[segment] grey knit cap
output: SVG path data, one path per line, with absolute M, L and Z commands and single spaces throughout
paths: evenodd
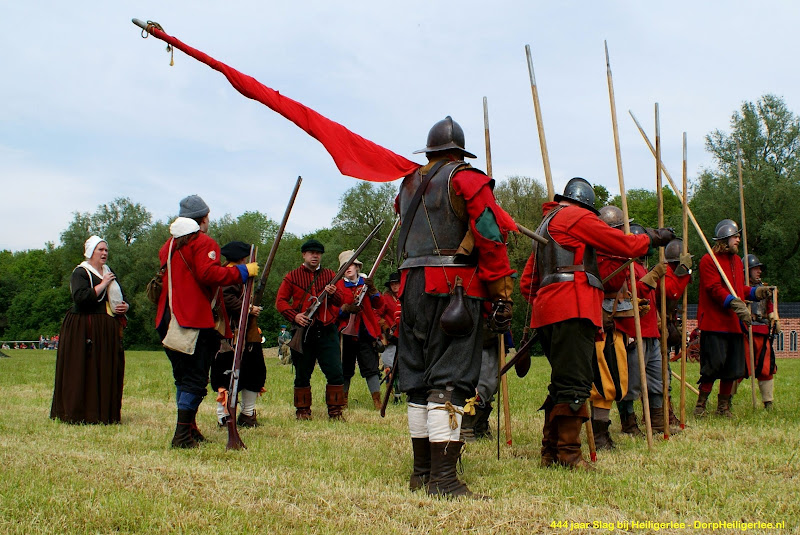
M 180 206 L 179 217 L 185 217 L 194 219 L 203 217 L 209 214 L 210 210 L 208 206 L 199 195 L 190 195 L 180 201 Z

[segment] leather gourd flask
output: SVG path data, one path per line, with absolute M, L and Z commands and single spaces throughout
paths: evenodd
M 465 294 L 461 277 L 456 277 L 455 285 L 450 296 L 450 301 L 440 318 L 440 326 L 442 330 L 446 335 L 454 337 L 459 337 L 468 335 L 474 329 L 474 321 L 472 316 L 466 306 L 465 301 Z

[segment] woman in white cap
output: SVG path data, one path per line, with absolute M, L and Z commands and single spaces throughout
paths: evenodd
M 85 260 L 73 270 L 70 281 L 70 287 L 73 303 L 62 324 L 56 362 L 55 384 L 50 417 L 70 423 L 120 423 L 125 361 L 122 345 L 122 330 L 126 322 L 124 315 L 129 309 L 115 275 L 107 265 L 108 243 L 98 236 L 91 236 L 85 243 Z

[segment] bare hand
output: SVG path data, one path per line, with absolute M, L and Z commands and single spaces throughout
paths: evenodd
M 302 313 L 298 313 L 295 317 L 294 321 L 295 323 L 304 327 L 310 325 L 311 321 L 306 315 Z
M 100 286 L 107 286 L 111 283 L 110 282 L 114 281 L 116 277 L 114 273 L 112 272 L 108 272 L 103 275 L 102 280 L 100 284 Z
M 263 307 L 251 305 L 249 313 L 254 316 L 259 316 L 260 313 L 263 309 Z
M 115 306 L 114 310 L 115 314 L 124 314 L 129 310 L 129 306 L 127 302 L 123 302 Z
M 334 295 L 336 292 L 336 286 L 334 285 L 329 284 L 325 286 L 325 291 L 330 295 Z

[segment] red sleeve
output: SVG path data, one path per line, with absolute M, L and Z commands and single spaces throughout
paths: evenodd
M 674 273 L 674 269 L 671 264 L 667 264 L 668 268 L 665 278 L 665 285 L 667 297 L 671 299 L 676 299 L 682 296 L 685 289 L 691 281 L 691 275 L 687 274 L 683 276 L 679 277 Z
M 292 298 L 292 289 L 293 285 L 284 278 L 277 292 L 275 304 L 276 308 L 280 314 L 290 322 L 294 322 L 295 317 L 298 312 L 289 302 Z
M 506 244 L 508 231 L 516 229 L 516 225 L 511 217 L 497 205 L 492 189 L 492 179 L 484 174 L 476 171 L 464 170 L 455 174 L 451 182 L 454 192 L 465 199 L 470 228 L 475 240 L 475 247 L 479 254 L 478 279 L 485 281 L 493 281 L 509 275 L 515 272 L 510 266 Z M 491 211 L 495 218 L 502 238 L 500 242 L 489 239 L 481 235 L 476 228 L 476 221 L 487 209 Z
M 240 271 L 236 267 L 232 265 L 224 267 L 220 265 L 220 249 L 216 242 L 211 238 L 201 232 L 197 239 L 190 242 L 191 247 L 185 247 L 180 250 L 191 251 L 192 257 L 192 264 L 194 268 L 196 279 L 200 282 L 208 286 L 230 285 L 243 282 Z
M 634 258 L 646 254 L 649 248 L 650 240 L 647 235 L 625 235 L 622 231 L 610 227 L 591 212 L 582 208 L 576 208 L 584 212 L 568 229 L 570 234 L 575 238 L 593 247 L 597 250 L 613 255 Z
M 538 273 L 534 273 L 535 261 L 535 256 L 533 253 L 529 258 L 524 269 L 520 282 L 520 291 L 522 295 L 528 302 L 533 303 L 534 298 L 538 288 L 539 282 L 538 277 Z

